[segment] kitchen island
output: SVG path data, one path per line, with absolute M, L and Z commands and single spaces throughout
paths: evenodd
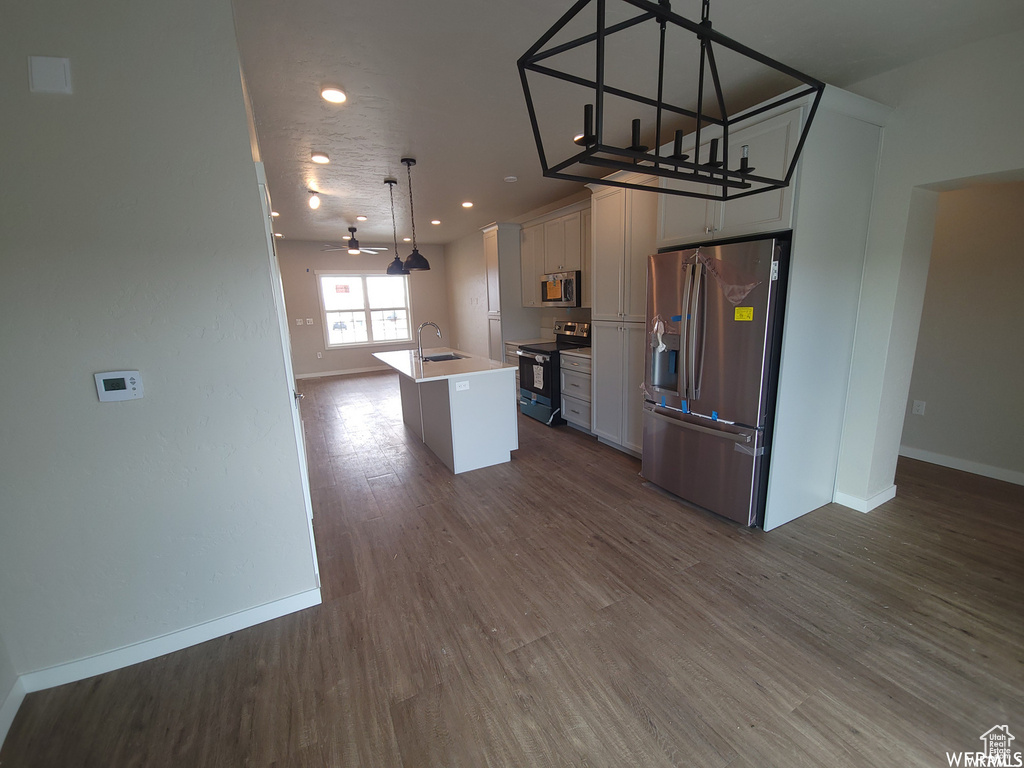
M 403 420 L 455 474 L 510 461 L 511 451 L 518 448 L 517 398 L 515 388 L 516 367 L 450 348 L 425 349 L 421 360 L 416 350 L 400 350 L 374 353 L 374 357 L 399 373 Z

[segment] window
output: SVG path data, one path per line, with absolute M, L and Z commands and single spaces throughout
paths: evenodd
M 347 275 L 318 273 L 318 279 L 328 348 L 349 345 L 411 340 L 407 276 L 382 275 Z

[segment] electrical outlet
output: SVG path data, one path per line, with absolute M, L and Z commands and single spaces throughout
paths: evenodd
M 469 383 L 468 379 L 463 381 L 456 381 L 455 386 L 456 391 L 465 391 L 469 389 Z
M 916 415 L 925 415 L 925 401 L 919 400 L 913 400 L 912 413 Z
M 297 326 L 301 326 L 303 325 L 303 321 L 302 318 L 297 318 L 296 320 L 296 324 Z
M 313 325 L 314 321 L 313 318 L 306 318 L 306 325 Z
M 317 357 L 318 359 L 322 359 L 322 352 L 317 352 Z

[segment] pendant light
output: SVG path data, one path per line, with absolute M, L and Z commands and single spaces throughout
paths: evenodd
M 673 13 L 670 0 L 578 0 L 517 62 L 531 125 L 544 177 L 713 200 L 737 199 L 789 186 L 826 84 L 714 31 L 709 16 L 710 0 L 702 0 L 700 22 Z M 759 121 L 767 111 L 802 99 L 810 105 L 785 170 L 755 173 L 757 161 L 750 146 L 730 147 L 730 136 Z M 785 82 L 790 89 L 752 109 L 745 109 L 740 94 L 727 99 L 718 65 L 718 54 L 742 63 L 766 82 Z M 645 78 L 635 77 L 644 90 L 635 92 L 622 88 L 616 67 L 629 60 L 629 42 L 646 40 L 651 54 Z M 546 98 L 557 93 L 560 97 L 560 110 L 546 112 L 543 126 L 533 99 L 534 87 Z M 564 65 L 576 56 L 594 56 L 593 75 L 582 76 Z M 624 144 L 629 109 L 648 115 L 646 127 L 639 118 L 632 118 L 629 145 Z M 582 130 L 573 137 L 565 130 L 582 104 Z M 699 61 L 698 69 L 684 79 L 674 62 Z M 579 27 L 597 22 L 589 34 L 580 34 Z M 684 135 L 693 133 L 693 145 L 683 146 Z M 629 177 L 611 176 L 617 170 L 631 173 Z M 640 141 L 645 127 L 649 141 Z
M 430 265 L 426 258 L 420 254 L 417 247 L 416 238 L 415 222 L 413 204 L 413 194 L 411 178 L 411 167 L 416 164 L 416 160 L 412 158 L 402 158 L 401 162 L 406 166 L 410 192 L 410 214 L 412 222 L 413 248 L 412 252 L 406 259 L 404 263 L 404 268 L 408 271 L 424 271 L 430 269 Z
M 391 178 L 387 178 L 383 182 L 388 185 L 391 205 L 391 215 L 392 215 L 395 255 L 393 260 L 388 266 L 386 272 L 389 275 L 404 275 L 409 273 L 405 268 L 398 254 L 397 228 L 395 215 L 393 191 L 394 186 L 398 180 Z
M 349 227 L 348 231 L 352 234 L 348 242 L 347 253 L 351 255 L 359 255 L 360 251 L 359 241 L 356 238 L 356 227 Z

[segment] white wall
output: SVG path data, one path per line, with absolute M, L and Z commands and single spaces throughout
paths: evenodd
M 1024 80 L 1024 30 L 957 49 L 852 86 L 848 89 L 896 108 L 886 127 L 869 237 L 837 487 L 838 492 L 863 500 L 885 496 L 893 484 L 928 269 L 938 190 L 965 186 L 972 178 L 1024 169 L 1024 143 L 1019 139 L 1024 113 L 1021 85 Z
M 452 346 L 470 353 L 488 357 L 487 282 L 482 233 L 474 232 L 445 246 L 445 256 L 447 272 L 451 334 L 454 342 Z
M 1024 279 L 1024 261 L 1021 257 L 1024 240 L 1024 183 L 982 185 L 939 194 L 936 226 L 902 440 L 901 454 L 1024 484 L 1024 446 L 1019 437 L 1024 425 L 1021 383 L 1024 379 L 1024 338 L 1020 333 L 1020 302 Z M 924 415 L 911 413 L 912 400 L 926 401 Z
M 206 0 L 73 3 L 66 0 L 5 4 L 0 32 L 0 174 L 5 194 L 0 210 L 0 347 L 5 351 L 0 380 L 4 440 L 0 443 L 0 633 L 18 675 L 90 657 L 316 590 L 280 330 L 277 321 L 256 176 L 249 146 L 229 0 Z M 69 97 L 28 93 L 27 58 L 34 53 L 70 57 L 75 93 Z M 140 369 L 146 390 L 143 400 L 103 404 L 96 397 L 94 371 Z
M 349 256 L 346 252 L 323 252 L 321 242 L 282 240 L 277 245 L 291 340 L 293 366 L 296 376 L 306 377 L 372 370 L 384 370 L 388 368 L 371 356 L 373 352 L 391 349 L 408 349 L 415 346 L 415 330 L 421 322 L 434 321 L 441 327 L 444 337 L 440 340 L 433 336 L 431 346 L 456 346 L 450 342 L 446 261 L 442 246 L 419 245 L 420 252 L 430 262 L 431 270 L 413 272 L 409 277 L 410 300 L 414 341 L 371 345 L 342 349 L 327 350 L 319 298 L 316 272 L 333 270 L 354 274 L 384 274 L 394 254 Z M 295 320 L 312 318 L 315 324 L 298 326 Z

